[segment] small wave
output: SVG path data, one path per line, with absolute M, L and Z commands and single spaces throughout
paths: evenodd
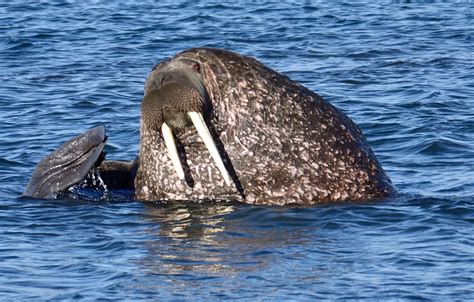
M 425 155 L 438 155 L 446 153 L 461 153 L 467 151 L 471 151 L 472 146 L 467 143 L 453 139 L 445 138 L 437 138 L 431 140 L 422 142 L 418 145 L 419 150 L 418 152 Z

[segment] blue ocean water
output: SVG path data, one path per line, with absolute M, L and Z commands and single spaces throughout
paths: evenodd
M 474 292 L 474 3 L 461 3 L 401 1 L 375 3 L 363 0 L 353 4 L 300 1 L 294 4 L 271 1 L 215 3 L 210 1 L 121 2 L 107 1 L 1 1 L 0 6 L 0 204 L 0 300 L 94 300 L 98 299 L 125 300 L 204 300 L 241 299 L 245 300 L 380 299 L 473 300 Z M 185 49 L 199 46 L 221 47 L 251 56 L 311 88 L 341 109 L 360 125 L 371 145 L 401 195 L 381 202 L 352 203 L 306 207 L 263 207 L 229 203 L 187 203 L 155 204 L 139 203 L 123 196 L 98 196 L 97 200 L 47 200 L 18 199 L 37 162 L 67 139 L 95 125 L 105 123 L 108 133 L 108 158 L 133 159 L 137 153 L 139 137 L 139 111 L 144 81 L 154 64 Z

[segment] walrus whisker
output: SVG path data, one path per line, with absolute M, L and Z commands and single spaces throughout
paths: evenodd
M 203 141 L 215 162 L 225 181 L 228 186 L 232 185 L 231 184 L 230 177 L 224 165 L 223 161 L 213 140 L 211 136 L 208 128 L 206 125 L 202 114 L 197 112 L 188 112 L 188 116 L 189 116 L 199 135 Z
M 163 123 L 161 129 L 163 137 L 167 150 L 179 179 L 184 180 L 185 178 L 184 171 L 180 160 L 178 154 L 176 145 L 171 128 L 165 123 Z

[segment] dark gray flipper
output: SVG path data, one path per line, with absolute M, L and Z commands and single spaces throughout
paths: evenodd
M 48 199 L 57 197 L 58 193 L 62 192 L 74 185 L 80 182 L 87 176 L 91 169 L 100 164 L 104 157 L 102 152 L 107 138 L 104 125 L 100 125 L 89 130 L 73 138 L 62 145 L 56 150 L 45 158 L 37 165 L 27 186 L 22 196 L 44 199 Z
M 105 185 L 109 190 L 134 190 L 134 180 L 138 166 L 138 158 L 132 161 L 105 160 L 101 163 L 97 170 L 97 172 Z

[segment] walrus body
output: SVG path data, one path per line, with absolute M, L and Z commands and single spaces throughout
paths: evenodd
M 150 200 L 230 199 L 256 204 L 282 205 L 291 203 L 306 204 L 380 198 L 393 194 L 395 190 L 357 125 L 343 113 L 310 90 L 252 58 L 220 49 L 196 48 L 181 53 L 155 66 L 146 81 L 142 112 L 138 168 L 134 182 L 136 200 Z M 200 115 L 215 145 L 220 160 L 196 130 L 190 120 L 191 114 Z M 176 157 L 169 144 L 164 142 L 165 137 L 176 141 Z
M 223 50 L 201 48 L 186 51 L 158 65 L 151 73 L 146 84 L 145 95 L 151 91 L 155 84 L 155 78 L 170 65 L 177 61 L 186 60 L 199 64 L 203 82 L 211 105 L 206 120 L 233 180 L 231 185 L 227 186 L 206 149 L 193 129 L 176 136 L 181 146 L 180 158 L 187 163 L 187 174 L 192 178 L 191 185 L 174 177 L 174 170 L 163 143 L 156 135 L 149 132 L 142 121 L 139 170 L 135 181 L 136 197 L 141 200 L 194 199 L 235 199 L 258 204 L 279 204 L 296 203 L 311 204 L 319 202 L 368 199 L 386 196 L 393 192 L 393 187 L 359 129 L 349 118 L 309 89 L 270 69 L 254 59 Z

